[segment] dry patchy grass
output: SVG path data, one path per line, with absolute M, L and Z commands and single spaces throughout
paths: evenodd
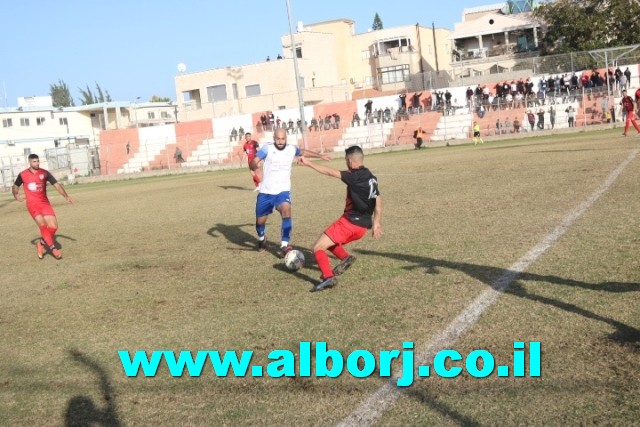
M 37 231 L 23 206 L 0 194 L 3 237 L 0 271 L 0 421 L 8 425 L 61 425 L 68 418 L 99 418 L 106 425 L 327 425 L 338 423 L 384 382 L 380 378 L 355 379 L 345 375 L 335 379 L 214 378 L 209 368 L 200 378 L 171 378 L 166 369 L 153 378 L 125 378 L 116 350 L 253 349 L 259 362 L 273 349 L 297 350 L 300 341 L 324 341 L 344 354 L 360 348 L 372 351 L 401 348 L 403 340 L 423 347 L 484 290 L 555 227 L 565 215 L 590 196 L 639 143 L 603 132 L 465 146 L 371 155 L 365 161 L 378 177 L 385 204 L 383 240 L 368 238 L 350 246 L 358 260 L 335 289 L 315 294 L 307 292 L 320 275 L 309 251 L 316 237 L 343 209 L 344 185 L 305 168 L 294 168 L 294 244 L 305 252 L 308 265 L 298 273 L 287 273 L 274 253 L 255 253 L 254 195 L 248 170 L 241 170 L 69 187 L 77 203 L 71 207 L 52 195 L 61 226 L 58 241 L 65 255 L 62 261 L 34 256 Z M 381 425 L 631 425 L 638 420 L 640 297 L 638 190 L 640 158 L 635 159 L 601 199 L 531 266 L 454 346 L 461 354 L 477 348 L 489 349 L 497 359 L 510 359 L 514 340 L 542 342 L 542 378 L 419 379 L 380 420 Z M 273 243 L 279 239 L 279 217 L 270 217 L 267 234 Z M 344 162 L 336 159 L 330 164 L 341 169 Z

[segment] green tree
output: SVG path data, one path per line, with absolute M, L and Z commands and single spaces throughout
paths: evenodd
M 62 79 L 59 79 L 57 83 L 50 84 L 50 91 L 49 93 L 52 98 L 54 108 L 55 107 L 69 107 L 75 105 L 68 86 Z
M 383 29 L 383 23 L 377 12 L 376 13 L 373 22 L 372 26 L 372 30 L 379 30 Z
M 96 94 L 95 96 L 88 85 L 86 86 L 86 90 L 79 88 L 81 96 L 81 101 L 82 105 L 87 105 L 99 103 L 110 102 L 112 101 L 111 97 L 108 91 L 103 91 L 99 84 L 98 85 L 96 81 Z
M 535 10 L 534 15 L 543 25 L 543 34 L 540 45 L 543 54 L 573 52 L 636 44 L 640 44 L 640 22 L 637 18 L 640 14 L 640 5 L 637 1 L 621 0 L 555 0 L 557 1 L 542 4 Z
M 151 102 L 169 102 L 172 100 L 168 97 L 160 97 L 155 95 L 151 97 Z

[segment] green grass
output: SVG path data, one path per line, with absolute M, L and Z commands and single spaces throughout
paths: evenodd
M 297 350 L 300 341 L 324 341 L 345 354 L 359 348 L 373 352 L 401 348 L 404 340 L 423 348 L 480 294 L 594 192 L 640 143 L 636 140 L 619 138 L 616 130 L 412 151 L 401 151 L 367 156 L 366 163 L 378 177 L 385 207 L 382 240 L 367 238 L 347 247 L 359 258 L 334 289 L 318 293 L 307 292 L 320 275 L 309 249 L 323 229 L 340 215 L 344 206 L 344 184 L 306 168 L 294 167 L 293 187 L 294 245 L 304 251 L 308 265 L 296 274 L 285 271 L 275 252 L 280 226 L 278 214 L 270 216 L 267 233 L 273 252 L 260 254 L 255 251 L 254 211 L 255 195 L 247 169 L 172 176 L 66 187 L 77 203 L 68 206 L 53 189 L 49 192 L 60 222 L 58 239 L 65 259 L 36 259 L 34 242 L 39 235 L 24 206 L 13 201 L 9 193 L 0 195 L 3 243 L 0 249 L 0 424 L 24 426 L 62 425 L 69 419 L 99 418 L 107 425 L 333 425 L 346 417 L 385 382 L 379 378 L 356 379 L 344 374 L 338 378 L 213 378 L 210 367 L 201 378 L 171 378 L 165 368 L 154 378 L 126 378 L 118 360 L 118 349 L 254 350 L 259 363 L 274 349 Z M 476 348 L 489 349 L 498 360 L 511 358 L 514 341 L 541 341 L 543 350 L 541 378 L 419 378 L 379 420 L 379 425 L 634 425 L 640 416 L 640 267 L 640 203 L 636 184 L 640 181 L 640 158 L 636 158 L 601 198 L 537 259 L 452 347 L 464 354 Z M 328 164 L 341 169 L 345 162 L 338 158 Z

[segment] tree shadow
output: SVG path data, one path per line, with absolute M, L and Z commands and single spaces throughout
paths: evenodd
M 115 400 L 108 376 L 105 370 L 96 362 L 77 350 L 73 349 L 68 351 L 73 360 L 83 364 L 98 377 L 101 392 L 106 404 L 103 410 L 97 407 L 92 398 L 84 395 L 78 395 L 71 398 L 68 403 L 65 413 L 65 427 L 85 427 L 97 425 L 107 427 L 120 427 L 122 424 L 117 414 L 117 410 Z
M 407 270 L 425 269 L 425 274 L 439 274 L 438 268 L 445 268 L 459 271 L 483 283 L 497 291 L 511 294 L 518 297 L 552 306 L 582 316 L 586 318 L 603 322 L 615 328 L 614 332 L 608 335 L 609 340 L 621 345 L 630 345 L 632 350 L 640 351 L 640 330 L 608 317 L 597 314 L 571 303 L 531 293 L 526 290 L 523 285 L 523 281 L 536 281 L 545 282 L 557 285 L 576 287 L 593 291 L 602 292 L 624 293 L 629 292 L 640 292 L 640 283 L 611 282 L 591 283 L 555 276 L 534 274 L 525 272 L 521 273 L 507 269 L 462 262 L 456 262 L 412 255 L 364 250 L 355 250 L 362 254 L 384 257 L 413 263 L 403 268 Z

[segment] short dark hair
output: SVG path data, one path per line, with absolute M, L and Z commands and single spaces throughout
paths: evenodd
M 30 154 L 28 157 L 29 160 L 35 159 L 39 159 L 39 156 L 36 154 Z
M 361 147 L 360 147 L 356 145 L 348 147 L 345 151 L 345 154 L 348 156 L 358 153 L 359 154 L 363 154 Z

